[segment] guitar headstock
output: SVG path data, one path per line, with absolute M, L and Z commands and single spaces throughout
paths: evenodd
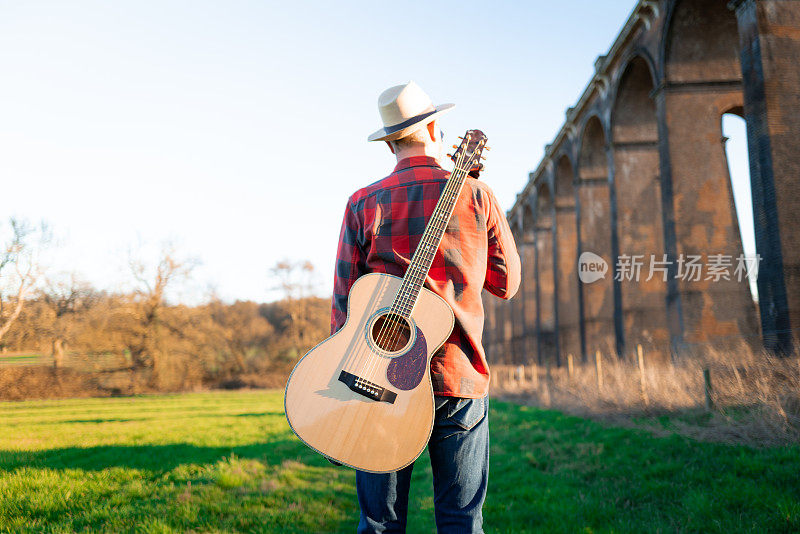
M 484 150 L 491 150 L 486 145 L 487 138 L 481 130 L 474 129 L 467 131 L 463 137 L 459 137 L 461 141 L 460 145 L 453 145 L 455 151 L 452 155 L 447 154 L 453 161 L 457 169 L 462 169 L 474 178 L 478 178 L 480 173 L 485 168 L 480 159 L 487 159 L 483 154 Z

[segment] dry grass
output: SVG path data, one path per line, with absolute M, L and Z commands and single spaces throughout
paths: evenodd
M 681 358 L 676 363 L 652 362 L 643 354 L 643 370 L 639 366 L 636 357 L 621 361 L 611 356 L 601 356 L 600 381 L 594 357 L 584 364 L 574 360 L 571 374 L 567 366 L 549 369 L 534 365 L 521 367 L 494 365 L 493 371 L 492 394 L 498 397 L 503 397 L 534 405 L 557 408 L 574 414 L 614 420 L 618 423 L 644 426 L 659 433 L 676 432 L 703 440 L 763 446 L 785 445 L 800 442 L 800 360 L 798 356 L 780 358 L 764 353 L 753 353 L 745 348 L 727 353 L 708 351 L 703 355 Z M 711 387 L 707 397 L 703 369 L 708 369 Z

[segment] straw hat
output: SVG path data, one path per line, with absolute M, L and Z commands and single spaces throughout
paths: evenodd
M 455 104 L 450 103 L 434 106 L 429 96 L 412 80 L 405 84 L 391 87 L 383 92 L 378 99 L 379 112 L 383 121 L 384 127 L 369 136 L 367 141 L 394 140 L 404 137 L 424 127 L 455 106 Z

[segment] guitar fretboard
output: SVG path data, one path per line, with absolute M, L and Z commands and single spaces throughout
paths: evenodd
M 455 205 L 463 186 L 468 171 L 456 165 L 448 180 L 429 221 L 404 277 L 400 288 L 391 308 L 391 312 L 406 318 L 410 317 L 435 255 L 453 212 Z

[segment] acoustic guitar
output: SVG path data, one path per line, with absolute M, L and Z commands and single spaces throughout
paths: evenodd
M 287 383 L 285 393 L 285 413 L 291 429 L 307 445 L 335 462 L 364 471 L 380 473 L 396 471 L 412 463 L 423 451 L 430 437 L 434 419 L 434 400 L 430 372 L 430 359 L 451 334 L 454 324 L 454 313 L 443 299 L 423 285 L 466 178 L 480 168 L 487 137 L 479 130 L 468 130 L 452 157 L 454 166 L 403 278 L 381 273 L 363 275 L 352 286 L 348 300 L 347 320 L 339 331 L 314 347 L 296 364 Z

